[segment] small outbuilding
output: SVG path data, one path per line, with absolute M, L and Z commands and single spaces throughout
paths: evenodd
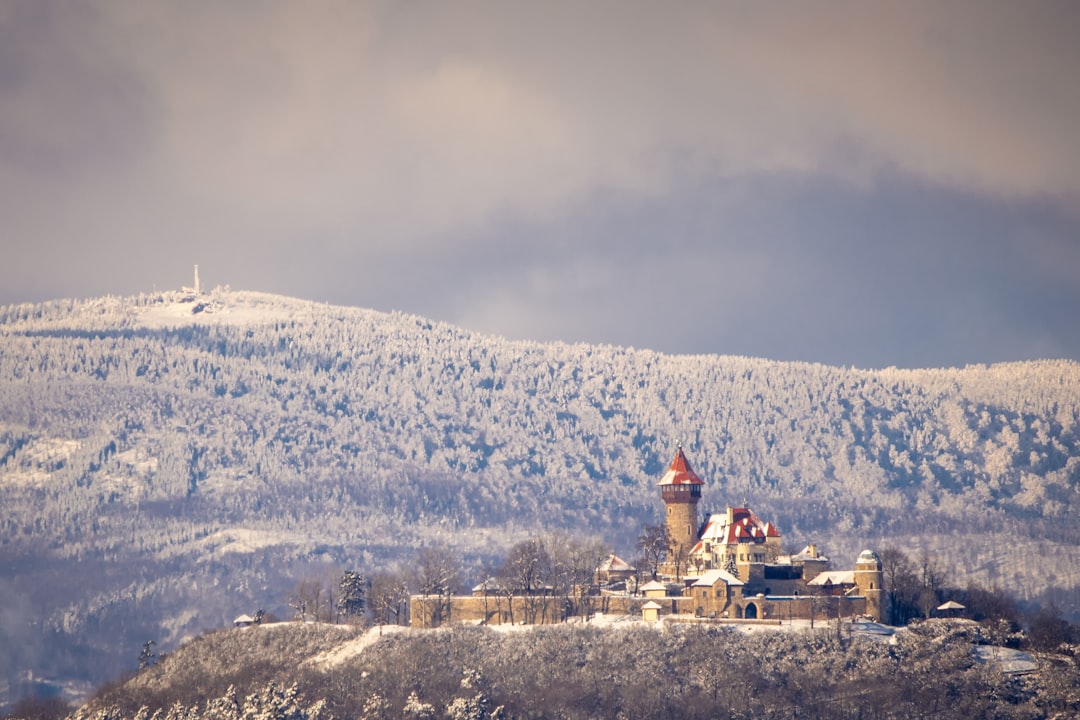
M 619 582 L 624 582 L 632 577 L 636 574 L 636 569 L 624 560 L 613 553 L 596 569 L 595 576 L 596 582 L 600 584 Z
M 644 621 L 649 622 L 657 622 L 659 619 L 659 613 L 662 608 L 661 605 L 654 601 L 650 600 L 642 606 L 642 616 Z
M 235 627 L 247 627 L 256 624 L 256 619 L 246 614 L 242 614 L 234 619 L 233 623 Z
M 942 604 L 935 609 L 938 616 L 947 618 L 960 617 L 966 609 L 967 607 L 955 601 L 950 600 Z
M 662 598 L 667 597 L 668 593 L 667 585 L 654 580 L 640 587 L 640 592 L 650 598 Z

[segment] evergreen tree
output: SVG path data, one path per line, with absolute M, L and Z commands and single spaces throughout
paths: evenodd
M 138 666 L 140 670 L 142 670 L 152 666 L 156 663 L 157 654 L 153 651 L 153 647 L 156 643 L 152 640 L 147 640 L 143 645 L 138 660 Z
M 350 570 L 343 573 L 339 584 L 338 603 L 339 614 L 346 619 L 361 618 L 364 614 L 366 606 L 366 593 L 368 585 L 364 575 Z

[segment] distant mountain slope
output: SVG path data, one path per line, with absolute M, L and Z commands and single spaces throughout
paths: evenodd
M 628 554 L 641 525 L 661 509 L 654 484 L 680 441 L 706 484 L 705 505 L 713 509 L 744 499 L 777 524 L 792 544 L 814 538 L 844 563 L 866 544 L 901 543 L 938 552 L 963 576 L 1010 586 L 1022 598 L 1054 597 L 1071 613 L 1080 612 L 1080 364 L 1063 360 L 934 370 L 862 370 L 724 356 L 676 356 L 618 347 L 510 342 L 408 315 L 335 307 L 277 296 L 220 290 L 199 296 L 171 293 L 2 307 L 0 311 L 0 582 L 12 592 L 15 620 L 0 627 L 0 640 L 24 641 L 50 660 L 19 656 L 0 669 L 10 677 L 36 663 L 68 676 L 81 667 L 78 654 L 107 648 L 113 662 L 149 636 L 168 642 L 258 605 L 273 606 L 314 559 L 365 568 L 406 558 L 421 544 L 445 541 L 477 565 L 527 534 L 555 528 L 594 533 Z

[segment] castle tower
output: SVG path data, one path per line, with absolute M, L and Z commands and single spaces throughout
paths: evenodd
M 194 264 L 194 294 L 199 296 L 200 292 L 200 284 L 198 268 L 199 268 L 198 264 Z
M 881 561 L 874 551 L 868 549 L 861 552 L 856 562 L 854 574 L 854 581 L 860 592 L 866 599 L 866 614 L 876 622 L 881 622 L 884 617 L 884 591 L 883 586 L 884 578 Z
M 697 508 L 704 482 L 691 468 L 680 445 L 668 470 L 658 484 L 666 507 L 666 524 L 670 541 L 668 565 L 674 566 L 685 563 L 691 549 L 697 542 L 699 529 Z

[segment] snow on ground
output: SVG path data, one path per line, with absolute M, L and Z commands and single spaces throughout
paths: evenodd
M 213 533 L 200 541 L 202 547 L 217 554 L 236 553 L 250 553 L 263 548 L 282 545 L 301 545 L 313 540 L 307 534 L 259 530 L 242 528 L 230 528 Z
M 412 632 L 453 632 L 454 625 L 433 629 L 415 630 L 407 626 L 386 625 L 381 627 L 371 627 L 358 636 L 307 660 L 304 664 L 321 670 L 330 670 L 360 655 L 382 637 Z M 992 664 L 1001 672 L 1007 674 L 1022 674 L 1037 670 L 1037 661 L 1029 653 L 993 646 L 977 646 L 972 649 L 978 662 Z M 799 632 L 835 630 L 835 623 L 817 621 L 812 628 L 809 620 L 796 619 L 782 624 L 733 622 L 718 624 L 742 632 Z M 597 614 L 588 621 L 590 626 L 609 628 L 649 626 L 661 632 L 680 621 L 669 618 L 656 623 L 646 623 L 638 616 Z M 874 641 L 895 642 L 897 633 L 905 630 L 867 621 L 844 623 L 844 630 L 854 637 L 861 637 Z M 502 633 L 531 632 L 554 625 L 517 624 L 503 623 L 488 626 L 491 631 Z M 257 626 L 260 630 L 289 627 L 291 623 L 276 623 Z
M 1037 671 L 1038 665 L 1034 657 L 1028 653 L 1003 647 L 991 646 L 975 646 L 974 651 L 977 662 L 994 665 L 999 672 L 1011 675 L 1022 674 Z
M 409 627 L 396 625 L 387 625 L 379 627 L 372 627 L 361 635 L 338 646 L 338 647 L 315 656 L 308 660 L 303 664 L 325 670 L 330 670 L 346 661 L 359 655 L 367 648 L 379 640 L 385 634 L 387 635 L 410 631 Z
M 196 323 L 206 325 L 252 325 L 310 317 L 316 303 L 264 293 L 216 291 L 201 295 L 174 293 L 167 294 L 165 302 L 137 309 L 135 320 L 137 325 L 150 328 L 170 327 Z
M 56 438 L 35 438 L 27 443 L 18 453 L 18 463 L 8 462 L 4 466 L 14 468 L 0 474 L 0 484 L 25 485 L 45 485 L 52 474 L 48 468 L 61 465 L 73 456 L 82 446 L 81 441 Z

